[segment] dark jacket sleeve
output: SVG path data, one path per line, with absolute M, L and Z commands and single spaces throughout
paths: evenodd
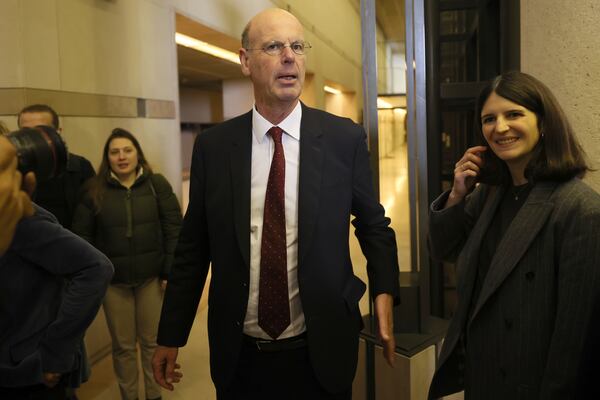
M 393 295 L 395 304 L 400 303 L 399 292 L 399 270 L 395 234 L 390 225 L 390 219 L 385 216 L 385 211 L 375 196 L 372 183 L 368 152 L 366 144 L 366 135 L 360 126 L 356 126 L 360 130 L 355 147 L 354 165 L 353 169 L 354 173 L 352 184 L 352 207 L 351 212 L 356 218 L 351 222 L 355 228 L 355 234 L 359 242 L 361 249 L 367 260 L 367 268 L 372 296 L 375 297 L 383 292 Z
M 88 180 L 96 175 L 95 171 L 91 163 L 86 159 L 82 157 L 81 163 L 81 167 L 82 183 L 84 183 Z
M 161 278 L 167 279 L 170 273 L 176 245 L 181 227 L 182 219 L 180 206 L 171 186 L 164 176 L 160 174 L 153 174 L 151 177 L 156 193 L 163 239 L 163 244 L 165 257 L 165 261 L 163 269 L 161 273 Z
M 184 218 L 178 242 L 176 247 L 174 262 L 165 294 L 157 338 L 157 343 L 164 346 L 175 347 L 181 347 L 186 344 L 195 316 L 200 299 L 207 277 L 211 258 L 205 204 L 205 171 L 202 141 L 203 135 L 199 135 L 195 141 L 191 168 L 190 187 L 190 202 Z
M 562 194 L 555 203 L 557 217 L 555 253 L 557 265 L 558 282 L 556 303 L 550 305 L 556 309 L 554 326 L 544 373 L 541 383 L 539 398 L 552 400 L 571 399 L 578 388 L 576 384 L 579 376 L 598 376 L 597 358 L 593 365 L 581 365 L 584 355 L 594 349 L 584 345 L 598 342 L 598 337 L 588 338 L 585 334 L 596 333 L 590 325 L 595 323 L 597 304 L 600 294 L 600 196 L 589 188 L 582 185 L 564 185 L 576 189 Z
M 429 212 L 429 224 L 428 239 L 431 257 L 439 261 L 455 262 L 480 214 L 484 204 L 485 199 L 489 192 L 489 188 L 485 185 L 480 185 L 460 203 L 446 209 L 443 208 L 448 199 L 450 191 L 443 192 L 437 199 L 432 202 Z
M 94 244 L 95 240 L 96 224 L 96 216 L 92 202 L 88 197 L 84 197 L 75 210 L 71 230 L 88 242 Z
M 82 199 L 85 193 L 86 183 L 88 180 L 96 175 L 95 171 L 91 163 L 85 158 L 81 156 L 73 154 L 69 154 L 71 158 L 70 162 L 74 164 L 76 173 L 72 176 L 77 180 L 69 182 L 71 183 L 73 192 L 72 196 L 75 196 L 71 199 L 72 203 L 71 207 L 74 211 L 77 205 Z
M 37 208 L 35 216 L 20 221 L 17 231 L 17 235 L 25 235 L 26 239 L 17 241 L 11 250 L 20 255 L 21 258 L 46 270 L 52 275 L 67 278 L 70 282 L 64 293 L 56 318 L 46 329 L 44 336 L 39 345 L 43 371 L 64 373 L 71 370 L 77 348 L 87 328 L 95 317 L 113 274 L 112 264 L 104 255 L 84 240 L 57 223 L 52 216 L 43 209 Z

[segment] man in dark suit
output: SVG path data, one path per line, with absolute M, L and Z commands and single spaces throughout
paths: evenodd
M 52 213 L 65 228 L 70 229 L 74 212 L 79 201 L 83 185 L 88 179 L 94 176 L 95 172 L 90 162 L 86 158 L 69 152 L 69 158 L 65 173 L 60 176 L 39 183 L 34 194 L 34 202 Z M 52 126 L 57 132 L 61 132 L 59 117 L 55 110 L 44 104 L 34 104 L 24 108 L 18 115 L 18 124 L 19 128 L 33 127 L 41 125 Z
M 164 303 L 153 365 L 156 380 L 170 391 L 181 376 L 175 369 L 178 349 L 186 343 L 211 262 L 208 326 L 212 376 L 219 399 L 349 399 L 357 362 L 358 335 L 362 325 L 358 302 L 365 290 L 365 284 L 353 274 L 348 245 L 348 225 L 351 214 L 361 247 L 368 261 L 367 268 L 386 357 L 391 364 L 393 359 L 392 306 L 398 299 L 398 269 L 395 236 L 373 191 L 364 131 L 352 121 L 304 106 L 299 100 L 305 73 L 305 54 L 311 45 L 304 41 L 303 28 L 294 15 L 279 9 L 269 9 L 256 15 L 245 28 L 239 53 L 243 73 L 251 78 L 254 87 L 255 105 L 253 110 L 203 133 L 195 142 L 191 174 L 190 204 L 186 214 Z

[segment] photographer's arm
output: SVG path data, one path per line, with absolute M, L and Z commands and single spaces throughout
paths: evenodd
M 35 179 L 32 173 L 27 174 L 23 180 L 20 173 L 16 168 L 17 163 L 16 151 L 12 144 L 4 137 L 0 137 L 0 228 L 0 256 L 2 256 L 9 246 L 12 241 L 17 223 L 22 217 L 33 215 L 33 208 L 28 194 L 22 189 L 22 185 L 30 193 L 35 185 Z
M 49 212 L 37 207 L 33 217 L 22 220 L 18 225 L 16 234 L 19 239 L 14 242 L 10 250 L 31 265 L 47 270 L 49 283 L 60 277 L 70 280 L 69 284 L 62 293 L 59 309 L 54 320 L 45 328 L 45 332 L 37 347 L 44 372 L 49 374 L 45 377 L 47 385 L 52 386 L 52 377 L 73 370 L 76 351 L 85 331 L 96 315 L 113 274 L 113 267 L 107 257 L 83 239 L 61 226 Z

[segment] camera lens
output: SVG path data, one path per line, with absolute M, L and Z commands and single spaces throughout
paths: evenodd
M 17 131 L 9 133 L 6 137 L 11 141 L 16 148 L 18 159 L 18 168 L 21 173 L 25 174 L 31 171 L 35 173 L 37 181 L 41 182 L 60 175 L 65 171 L 68 158 L 68 152 L 65 143 L 53 127 L 46 126 L 38 126 L 34 128 L 23 128 Z

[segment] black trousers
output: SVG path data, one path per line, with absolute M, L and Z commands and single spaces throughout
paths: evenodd
M 52 388 L 49 388 L 42 384 L 35 385 L 24 387 L 8 388 L 0 387 L 0 399 L 5 400 L 62 400 L 66 399 L 65 384 L 62 382 Z
M 331 394 L 325 391 L 317 380 L 309 359 L 307 346 L 295 349 L 276 351 L 261 351 L 256 347 L 246 341 L 243 347 L 233 383 L 227 391 L 217 390 L 217 400 L 224 400 L 351 400 L 351 387 L 342 393 Z

